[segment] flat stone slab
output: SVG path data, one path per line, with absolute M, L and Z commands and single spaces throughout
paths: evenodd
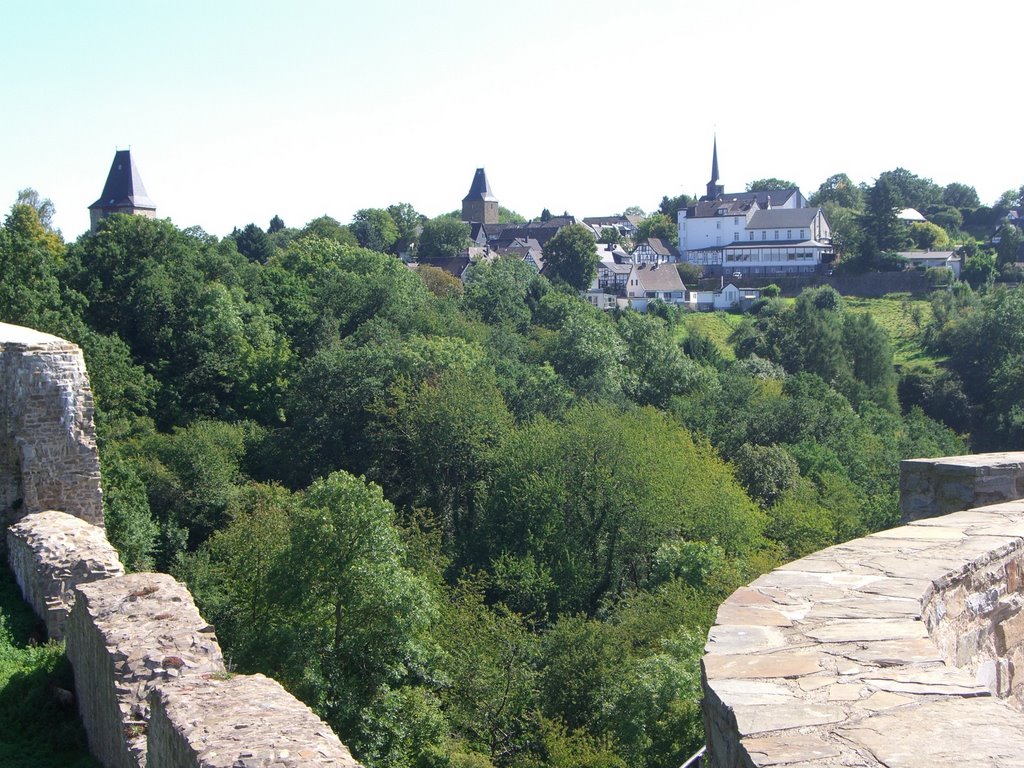
M 801 728 L 845 721 L 848 717 L 845 709 L 829 704 L 797 703 L 785 706 L 771 705 L 735 706 L 734 711 L 739 731 L 744 734 L 754 735 L 762 733 Z
M 804 636 L 823 642 L 845 643 L 928 638 L 927 629 L 921 621 L 896 620 L 880 620 L 865 619 L 853 621 L 834 621 L 823 626 L 805 631 Z
M 787 703 L 793 699 L 793 689 L 787 685 L 763 680 L 737 679 L 723 679 L 716 686 L 716 692 L 726 705 L 735 702 L 741 702 L 746 705 L 778 705 Z
M 840 755 L 840 747 L 829 743 L 816 736 L 787 733 L 783 735 L 745 738 L 742 743 L 748 753 L 758 766 L 790 765 L 794 763 L 819 761 Z
M 722 624 L 733 624 L 767 626 L 787 627 L 792 625 L 792 620 L 779 610 L 764 607 L 736 606 L 725 602 L 719 609 L 717 617 L 718 622 Z
M 707 676 L 711 678 L 792 678 L 817 672 L 820 668 L 819 657 L 813 653 L 795 653 L 780 652 L 775 653 L 752 655 L 728 655 L 710 654 L 703 659 Z
M 705 648 L 705 653 L 736 654 L 784 647 L 786 643 L 785 636 L 776 627 L 763 627 L 746 625 L 712 626 Z
M 1021 714 L 995 702 L 973 702 L 969 704 L 936 702 L 905 710 L 897 710 L 872 716 L 855 726 L 838 728 L 838 734 L 869 751 L 886 768 L 911 768 L 972 765 L 1005 768 L 1024 766 L 1024 743 L 1022 739 Z
M 873 642 L 843 649 L 840 653 L 848 659 L 873 666 L 890 667 L 913 665 L 942 664 L 944 660 L 942 654 L 930 638 Z

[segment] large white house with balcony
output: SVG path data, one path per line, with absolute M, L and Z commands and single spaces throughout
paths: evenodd
M 830 228 L 821 209 L 809 207 L 806 198 L 796 188 L 742 193 L 726 193 L 718 183 L 717 145 L 713 154 L 712 178 L 707 186 L 708 194 L 693 205 L 680 210 L 678 215 L 679 251 L 683 260 L 702 266 L 706 274 L 777 275 L 817 272 L 833 258 Z

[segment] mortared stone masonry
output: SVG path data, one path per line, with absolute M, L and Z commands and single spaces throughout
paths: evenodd
M 64 639 L 75 677 L 75 694 L 92 752 L 106 768 L 220 768 L 357 768 L 359 764 L 326 724 L 275 682 L 260 675 L 229 675 L 213 627 L 202 619 L 187 588 L 166 574 L 142 573 L 127 575 L 104 533 L 99 461 L 94 431 L 92 398 L 81 350 L 69 342 L 25 328 L 0 323 L 0 507 L 10 565 L 26 599 L 46 625 L 49 636 Z

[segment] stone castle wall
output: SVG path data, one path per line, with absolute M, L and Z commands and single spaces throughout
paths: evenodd
M 986 454 L 926 459 L 912 459 L 901 462 L 900 483 L 900 509 L 903 523 L 1000 502 L 1024 498 L 1024 453 L 991 453 Z
M 955 498 L 967 505 L 1012 493 L 1007 476 L 1024 455 L 998 454 L 903 463 L 903 489 L 932 487 L 946 493 L 930 517 L 824 550 L 776 569 L 734 593 L 721 605 L 709 635 L 702 664 L 708 764 L 717 768 L 780 765 L 807 766 L 1018 766 L 1024 764 L 1024 718 L 1020 711 L 1024 633 L 1024 501 L 1019 500 L 949 512 Z M 955 467 L 955 488 L 949 485 L 949 466 Z
M 123 575 L 124 569 L 116 551 L 107 540 L 103 529 L 62 512 L 48 511 L 26 516 L 7 529 L 8 562 L 26 600 L 46 625 L 48 637 L 59 640 L 64 637 L 64 626 L 74 601 L 74 589 L 77 585 Z
M 27 329 L 0 324 L 0 515 L 5 526 L 9 562 L 26 599 L 45 622 L 50 637 L 64 637 L 75 678 L 76 697 L 92 753 L 108 768 L 237 766 L 354 768 L 359 765 L 329 727 L 277 683 L 260 676 L 234 676 L 227 673 L 213 628 L 202 619 L 187 589 L 168 575 L 148 573 L 127 575 L 104 533 L 98 455 L 92 421 L 92 400 L 81 352 L 74 344 Z
M 81 350 L 70 342 L 26 328 L 0 323 L 0 522 L 5 524 L 29 513 L 47 510 L 61 510 L 97 525 L 103 525 L 100 471 L 93 420 L 93 400 Z

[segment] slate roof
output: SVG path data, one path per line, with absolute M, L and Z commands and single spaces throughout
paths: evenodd
M 624 274 L 628 275 L 632 271 L 633 265 L 628 263 L 620 263 L 613 260 L 603 260 L 598 265 L 599 269 L 605 269 L 613 274 Z
M 799 188 L 790 188 L 786 189 L 754 191 L 750 192 L 730 193 L 725 193 L 719 196 L 718 200 L 728 201 L 751 200 L 756 201 L 760 207 L 766 208 L 770 199 L 773 206 L 778 206 L 783 204 L 799 192 Z
M 472 261 L 468 254 L 462 256 L 447 258 L 432 258 L 420 259 L 418 263 L 421 266 L 430 266 L 438 268 L 456 277 L 461 279 L 463 273 Z
M 88 209 L 120 208 L 127 207 L 152 210 L 156 210 L 156 205 L 148 196 L 137 168 L 132 159 L 130 150 L 120 150 L 116 152 L 101 195 Z
M 801 227 L 809 228 L 821 208 L 773 209 L 767 210 L 759 210 L 754 212 L 746 226 L 747 230 L 756 229 L 771 229 Z
M 563 227 L 569 224 L 575 223 L 575 217 L 555 217 L 545 222 L 531 222 L 504 227 L 498 235 L 491 240 L 492 244 L 496 247 L 508 247 L 515 239 L 536 239 L 542 246 Z
M 745 199 L 735 199 L 725 200 L 721 199 L 709 200 L 703 200 L 687 208 L 686 218 L 701 218 L 717 216 L 718 209 L 726 208 L 725 216 L 745 215 L 754 205 L 755 201 L 750 198 Z
M 485 172 L 484 168 L 477 168 L 469 192 L 462 202 L 482 200 L 486 202 L 498 202 L 491 190 Z

